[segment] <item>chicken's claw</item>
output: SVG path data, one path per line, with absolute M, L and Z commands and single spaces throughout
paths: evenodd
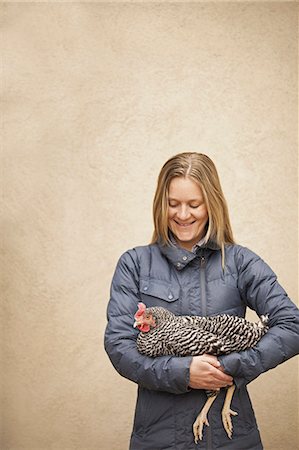
M 207 416 L 202 410 L 201 412 L 197 417 L 193 425 L 193 431 L 196 445 L 198 443 L 198 439 L 202 440 L 203 436 L 203 426 L 205 425 L 209 426 L 209 422 L 208 421 Z
M 223 408 L 222 413 L 222 420 L 225 431 L 226 431 L 229 438 L 232 439 L 233 427 L 232 423 L 231 416 L 235 416 L 239 414 L 238 413 L 230 409 Z
M 235 416 L 239 414 L 230 408 L 233 395 L 233 394 L 235 390 L 235 385 L 231 385 L 227 390 L 223 408 L 222 411 L 222 420 L 224 428 L 230 440 L 231 438 L 232 440 L 233 427 L 232 423 L 231 416 Z
M 209 426 L 209 423 L 207 418 L 207 414 L 212 404 L 216 398 L 216 394 L 215 396 L 209 397 L 208 398 L 204 406 L 198 415 L 193 425 L 193 431 L 196 445 L 198 443 L 198 439 L 202 440 L 203 436 L 203 426 L 205 425 Z

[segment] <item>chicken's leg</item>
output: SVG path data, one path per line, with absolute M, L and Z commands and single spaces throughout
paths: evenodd
M 196 445 L 198 443 L 198 439 L 202 440 L 203 436 L 202 431 L 203 433 L 203 428 L 204 424 L 208 426 L 209 426 L 209 423 L 207 418 L 207 414 L 210 408 L 217 396 L 217 393 L 216 395 L 209 397 L 208 398 L 205 404 L 196 419 L 193 425 L 193 431 Z
M 227 391 L 222 412 L 222 418 L 224 429 L 226 430 L 227 434 L 230 439 L 232 438 L 233 427 L 232 423 L 231 416 L 236 416 L 238 413 L 230 409 L 232 399 L 235 389 L 235 385 L 231 385 L 227 390 Z

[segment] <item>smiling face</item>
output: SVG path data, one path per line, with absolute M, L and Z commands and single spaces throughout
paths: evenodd
M 193 246 L 205 235 L 205 226 L 208 220 L 208 214 L 201 188 L 195 181 L 190 178 L 176 177 L 170 181 L 168 196 L 168 204 L 169 208 L 168 213 L 168 226 L 174 235 L 179 245 L 187 250 L 191 251 Z

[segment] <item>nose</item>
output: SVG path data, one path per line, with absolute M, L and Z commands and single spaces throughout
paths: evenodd
M 187 205 L 182 205 L 179 209 L 177 213 L 177 218 L 182 220 L 183 221 L 187 219 L 190 215 L 190 211 Z

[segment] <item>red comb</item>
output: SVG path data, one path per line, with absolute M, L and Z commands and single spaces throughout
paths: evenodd
M 137 317 L 143 315 L 144 312 L 146 308 L 146 305 L 144 303 L 140 302 L 138 304 L 138 310 L 135 315 L 134 317 Z

